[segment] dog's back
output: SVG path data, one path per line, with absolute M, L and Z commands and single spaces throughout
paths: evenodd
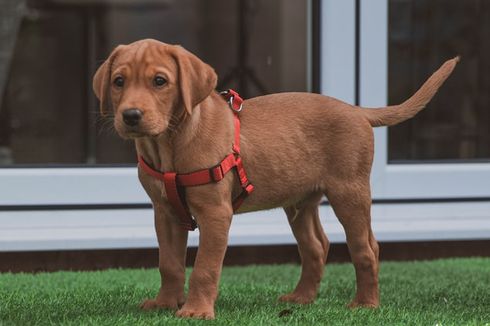
M 457 57 L 447 61 L 429 78 L 415 94 L 402 104 L 375 109 L 357 107 L 330 97 L 312 93 L 279 93 L 253 98 L 244 102 L 244 109 L 240 115 L 242 123 L 242 153 L 245 163 L 254 167 L 250 172 L 250 179 L 256 183 L 257 194 L 249 199 L 244 206 L 243 211 L 283 206 L 300 199 L 304 194 L 328 188 L 333 184 L 353 178 L 369 178 L 373 158 L 374 144 L 372 127 L 393 125 L 409 119 L 424 108 L 451 73 L 459 60 Z

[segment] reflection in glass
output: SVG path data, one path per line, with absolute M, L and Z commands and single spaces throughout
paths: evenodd
M 410 0 L 390 0 L 389 5 L 389 104 L 400 103 L 413 93 L 434 70 L 447 59 L 461 54 L 462 59 L 455 71 L 426 109 L 410 120 L 389 130 L 389 161 L 452 160 L 490 160 L 490 41 L 490 1 L 482 0 L 456 0 L 434 1 Z
M 117 44 L 129 43 L 141 38 L 153 38 L 169 43 L 182 45 L 213 66 L 219 75 L 221 88 L 235 88 L 247 97 L 282 91 L 307 91 L 307 52 L 307 1 L 283 0 L 149 0 L 134 2 L 113 0 L 109 1 L 53 0 L 49 1 L 28 1 L 18 33 L 14 34 L 16 41 L 13 58 L 10 64 L 5 93 L 0 103 L 0 164 L 53 164 L 136 163 L 133 142 L 121 140 L 112 130 L 111 122 L 101 120 L 98 114 L 98 104 L 91 90 L 91 79 L 97 67 Z

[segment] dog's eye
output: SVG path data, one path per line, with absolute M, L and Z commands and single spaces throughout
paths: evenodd
M 124 86 L 124 79 L 120 76 L 119 76 L 114 79 L 113 83 L 116 87 L 121 88 Z
M 167 83 L 166 79 L 160 76 L 156 76 L 154 79 L 154 84 L 156 87 L 160 87 L 166 84 Z

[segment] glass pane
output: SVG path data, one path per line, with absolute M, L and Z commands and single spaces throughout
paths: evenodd
M 84 143 L 83 132 L 85 127 L 84 72 L 84 59 L 82 43 L 78 40 L 83 39 L 83 20 L 74 13 L 49 12 L 45 13 L 33 14 L 22 22 L 11 61 L 10 74 L 1 107 L 1 124 L 2 136 L 0 143 L 11 151 L 11 161 L 22 163 L 54 162 L 61 163 L 74 163 L 83 161 L 84 151 Z
M 403 101 L 417 90 L 430 74 L 446 60 L 460 54 L 462 59 L 457 68 L 425 110 L 418 114 L 415 118 L 393 128 L 389 128 L 389 158 L 390 162 L 403 161 L 418 161 L 437 160 L 454 161 L 469 160 L 473 161 L 490 159 L 490 59 L 490 0 L 435 0 L 431 1 L 419 0 L 389 0 L 389 104 L 397 104 Z
M 135 154 L 132 142 L 120 139 L 112 129 L 110 121 L 102 121 L 98 114 L 98 104 L 91 90 L 91 80 L 96 69 L 116 45 L 129 43 L 142 38 L 154 38 L 168 43 L 181 44 L 214 67 L 220 77 L 219 88 L 235 88 L 245 97 L 284 91 L 308 91 L 307 32 L 307 2 L 291 0 L 206 0 L 152 0 L 133 2 L 112 0 L 108 1 L 52 0 L 48 1 L 28 1 L 19 30 L 5 90 L 0 109 L 0 164 L 38 164 L 135 163 Z

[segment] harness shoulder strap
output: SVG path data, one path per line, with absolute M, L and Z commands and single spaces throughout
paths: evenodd
M 163 173 L 164 180 L 164 184 L 167 195 L 168 200 L 172 205 L 176 211 L 181 220 L 181 226 L 188 231 L 192 231 L 196 229 L 197 225 L 196 221 L 195 221 L 184 203 L 185 199 L 185 195 L 179 191 L 176 180 L 177 174 L 173 172 Z
M 185 198 L 184 189 L 178 186 L 177 178 L 177 174 L 173 172 L 161 172 L 152 168 L 151 166 L 146 163 L 142 156 L 139 156 L 138 159 L 139 166 L 148 174 L 153 177 L 163 182 L 167 196 L 167 199 L 170 203 L 176 212 L 179 217 L 181 226 L 185 229 L 190 231 L 195 230 L 197 226 L 196 222 L 191 215 L 185 204 Z

